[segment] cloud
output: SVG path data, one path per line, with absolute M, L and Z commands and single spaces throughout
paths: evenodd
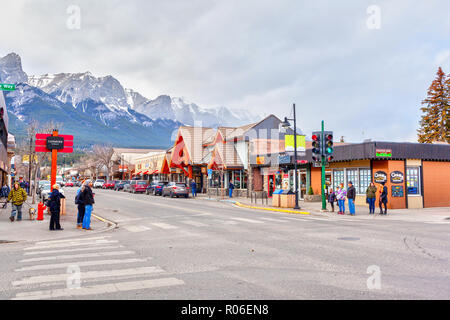
M 349 3 L 325 1 L 286 1 L 250 0 L 246 1 L 184 0 L 161 1 L 75 0 L 17 0 L 3 3 L 0 19 L 12 31 L 2 35 L 1 53 L 16 52 L 22 56 L 25 70 L 30 74 L 90 71 L 98 76 L 110 74 L 119 79 L 123 85 L 134 89 L 150 98 L 163 94 L 186 97 L 200 105 L 208 107 L 228 106 L 237 109 L 241 108 L 282 117 L 290 115 L 293 103 L 297 104 L 300 125 L 305 133 L 320 128 L 320 120 L 325 120 L 328 128 L 352 141 L 370 138 L 381 140 L 413 140 L 420 116 L 419 108 L 439 64 L 449 73 L 450 5 L 448 1 L 434 0 L 412 4 L 408 1 L 361 1 Z M 81 8 L 81 30 L 67 30 L 67 7 L 74 4 Z M 371 4 L 380 7 L 380 30 L 367 29 L 367 9 Z

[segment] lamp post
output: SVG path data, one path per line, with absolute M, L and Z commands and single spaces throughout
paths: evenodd
M 298 166 L 297 145 L 297 138 L 296 117 L 296 106 L 294 103 L 293 108 L 293 115 L 294 115 L 293 119 L 288 119 L 287 116 L 282 124 L 283 128 L 289 128 L 291 125 L 289 121 L 294 121 L 294 161 L 295 181 L 295 205 L 294 209 L 300 209 L 299 204 L 299 196 L 298 191 L 299 187 L 298 174 Z

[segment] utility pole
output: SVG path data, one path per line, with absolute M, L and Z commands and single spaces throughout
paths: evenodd
M 29 158 L 28 182 L 29 186 L 28 191 L 28 195 L 31 196 L 31 180 L 32 162 L 32 149 L 33 139 L 33 135 L 30 135 L 30 139 Z

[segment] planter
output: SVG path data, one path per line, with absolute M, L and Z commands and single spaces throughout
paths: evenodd
M 322 200 L 322 196 L 320 195 L 305 195 L 304 197 L 304 201 L 307 202 L 321 202 Z

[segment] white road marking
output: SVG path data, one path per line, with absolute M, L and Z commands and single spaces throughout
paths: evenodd
M 104 237 L 81 238 L 70 239 L 62 240 L 42 241 L 36 242 L 35 244 L 36 246 L 43 245 L 49 245 L 59 243 L 79 242 L 83 241 L 100 240 L 107 238 L 110 238 L 110 236 L 106 237 L 102 236 Z
M 178 227 L 170 225 L 171 224 L 161 223 L 152 223 L 152 225 L 162 229 L 170 230 L 171 229 L 178 229 Z
M 143 232 L 151 230 L 149 227 L 143 226 L 129 225 L 125 225 L 127 226 L 123 226 L 123 228 L 130 232 L 136 233 L 139 232 Z
M 182 223 L 193 226 L 198 227 L 206 227 L 207 225 L 203 223 L 195 221 L 187 220 L 183 220 L 185 221 L 179 221 Z
M 128 291 L 149 289 L 154 288 L 181 285 L 185 284 L 184 281 L 174 278 L 163 278 L 159 279 L 154 279 L 141 281 L 127 282 L 123 282 L 84 287 L 77 289 L 60 289 L 40 291 L 17 293 L 16 297 L 12 300 L 36 300 L 78 296 L 95 295 Z
M 103 278 L 110 277 L 133 276 L 144 275 L 149 274 L 162 273 L 166 271 L 158 267 L 143 267 L 139 268 L 123 269 L 111 270 L 97 271 L 81 272 L 81 280 Z M 37 276 L 25 278 L 19 281 L 15 281 L 11 284 L 14 286 L 18 286 L 38 284 L 45 283 L 61 281 L 66 281 L 70 274 L 64 273 L 66 274 L 47 275 L 41 276 Z
M 239 223 L 236 221 L 224 220 L 214 219 L 214 221 L 218 224 L 232 225 L 236 225 Z
M 43 261 L 59 260 L 74 259 L 89 258 L 104 257 L 115 256 L 130 255 L 136 253 L 132 251 L 116 251 L 114 252 L 99 252 L 86 254 L 66 255 L 55 256 L 45 257 L 35 258 L 25 259 L 18 262 L 23 263 L 36 262 Z
M 75 262 L 69 262 L 57 264 L 39 265 L 32 266 L 20 268 L 15 270 L 15 272 L 29 271 L 44 270 L 55 269 L 66 268 L 70 266 L 75 265 L 80 267 L 87 266 L 109 265 L 112 264 L 123 264 L 128 263 L 145 262 L 150 259 L 125 259 L 121 260 L 117 259 L 113 259 L 111 260 L 101 260 L 89 261 L 79 262 L 73 263 Z
M 25 252 L 24 255 L 27 256 L 34 255 L 53 254 L 57 254 L 71 252 L 78 252 L 98 250 L 103 250 L 114 249 L 123 248 L 122 244 L 117 246 L 96 246 L 85 248 L 80 248 L 76 249 L 72 248 L 73 249 L 55 250 L 42 251 L 32 252 Z
M 264 222 L 262 221 L 250 219 L 242 218 L 230 218 L 233 220 L 244 222 L 246 222 L 256 224 L 263 224 Z
M 280 219 L 268 218 L 263 217 L 259 219 L 269 221 L 275 222 L 286 223 L 289 221 L 285 221 Z
M 97 241 L 91 243 L 87 242 L 74 242 L 58 244 L 51 245 L 45 246 L 41 246 L 29 247 L 24 249 L 25 251 L 36 250 L 42 250 L 56 248 L 76 247 L 83 246 L 88 246 L 103 245 L 107 244 L 118 243 L 118 241 L 116 240 L 95 240 Z

